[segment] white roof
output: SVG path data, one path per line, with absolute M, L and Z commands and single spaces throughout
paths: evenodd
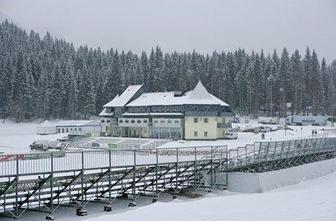
M 199 81 L 195 88 L 191 91 L 188 92 L 181 96 L 174 96 L 175 92 L 164 92 L 148 93 L 144 93 L 136 99 L 128 104 L 127 106 L 148 106 L 169 105 L 173 105 L 194 104 L 217 105 L 226 106 L 230 106 L 208 92 L 201 82 Z
M 113 100 L 104 105 L 104 107 L 122 107 L 126 105 L 129 101 L 139 90 L 142 86 L 143 85 L 132 85 L 128 87 L 121 95 L 117 95 Z
M 176 116 L 181 116 L 184 114 L 180 113 L 168 113 L 170 112 L 164 113 L 129 113 L 127 112 L 121 115 L 126 116 L 163 116 L 167 115 Z
M 38 126 L 42 127 L 46 127 L 51 126 L 58 127 L 75 126 L 92 125 L 99 125 L 99 123 L 98 121 L 90 120 L 62 120 L 58 121 L 46 121 L 40 125 Z
M 107 113 L 106 110 L 106 108 L 105 108 L 100 112 L 99 116 L 113 116 L 114 113 L 112 112 Z

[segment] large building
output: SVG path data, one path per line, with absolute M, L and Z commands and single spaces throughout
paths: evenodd
M 234 116 L 229 105 L 209 93 L 200 81 L 199 81 L 194 89 L 185 93 L 173 91 L 174 92 L 165 92 L 145 93 L 141 85 L 137 85 L 129 86 L 122 94 L 117 96 L 111 101 L 105 105 L 103 110 L 100 114 L 103 132 L 111 136 L 139 137 L 150 138 L 190 139 L 191 140 L 213 140 L 223 138 L 228 129 L 230 129 Z

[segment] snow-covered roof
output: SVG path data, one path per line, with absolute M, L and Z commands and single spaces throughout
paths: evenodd
M 58 121 L 46 121 L 38 126 L 42 127 L 46 127 L 50 126 L 59 127 L 76 126 L 82 126 L 87 125 L 85 126 L 92 125 L 99 125 L 99 123 L 98 121 L 90 120 L 62 120 Z
M 117 95 L 113 100 L 104 105 L 104 107 L 122 107 L 126 105 L 135 94 L 139 91 L 142 86 L 143 85 L 132 85 L 128 87 L 121 95 Z
M 173 113 L 169 112 L 165 113 L 129 113 L 127 112 L 121 115 L 126 116 L 163 116 L 167 115 L 174 116 L 181 116 L 184 114 L 180 113 Z
M 106 108 L 105 108 L 100 112 L 99 116 L 103 116 L 101 117 L 106 116 L 113 116 L 114 114 L 114 112 L 106 112 Z
M 199 81 L 195 88 L 191 91 L 188 92 L 181 96 L 175 96 L 175 92 L 166 92 L 144 93 L 136 99 L 128 104 L 129 107 L 136 106 L 148 106 L 171 105 L 195 104 L 214 105 L 229 106 L 228 104 L 222 101 L 208 92 L 204 85 Z

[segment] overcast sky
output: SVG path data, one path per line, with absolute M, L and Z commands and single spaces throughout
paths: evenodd
M 0 0 L 0 14 L 4 17 L 8 17 L 21 26 L 27 29 L 33 29 L 40 32 L 50 31 L 54 36 L 61 37 L 72 42 L 77 46 L 86 44 L 92 47 L 100 47 L 104 49 L 115 48 L 139 52 L 158 45 L 166 51 L 190 51 L 194 49 L 202 53 L 210 53 L 214 50 L 221 51 L 228 51 L 243 48 L 249 51 L 254 50 L 258 51 L 262 49 L 269 53 L 274 48 L 279 50 L 285 46 L 291 51 L 296 48 L 302 51 L 309 45 L 312 49 L 316 49 L 320 56 L 325 56 L 329 62 L 336 57 L 336 0 L 131 0 Z

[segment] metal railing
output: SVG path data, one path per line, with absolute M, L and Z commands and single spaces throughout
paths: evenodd
M 77 170 L 91 170 L 112 167 L 110 168 L 116 167 L 150 165 L 158 163 L 168 163 L 185 162 L 206 159 L 217 160 L 222 159 L 227 151 L 227 146 L 215 146 L 213 147 L 196 147 L 153 149 L 124 149 L 102 150 L 75 151 L 59 152 L 32 153 L 8 155 L 0 155 L 0 178 L 3 177 L 14 176 L 18 174 L 23 175 L 37 174 L 44 173 L 48 173 L 52 170 L 54 172 L 65 172 Z
M 109 167 L 118 167 L 134 165 L 147 165 L 159 163 L 173 163 L 177 161 L 184 162 L 208 158 L 215 160 L 228 158 L 228 167 L 231 168 L 246 166 L 257 163 L 277 160 L 302 156 L 318 153 L 328 152 L 332 151 L 336 152 L 336 138 L 321 137 L 321 138 L 300 139 L 285 141 L 257 142 L 246 146 L 228 150 L 228 154 L 226 154 L 227 150 L 227 146 L 201 147 L 167 148 L 151 149 L 100 150 L 60 152 L 31 153 L 12 155 L 8 155 L 4 154 L 0 155 L 0 177 L 13 176 L 17 174 L 28 175 L 26 174 L 48 173 L 52 168 L 54 172 L 71 171 L 85 169 L 97 169 Z M 210 157 L 211 151 L 214 155 Z
M 300 157 L 315 154 L 332 152 L 336 152 L 336 138 L 321 137 L 319 138 L 302 139 L 283 141 L 259 142 L 255 142 L 254 144 L 248 145 L 244 147 L 239 147 L 236 149 L 229 149 L 229 168 L 241 167 L 262 162 L 274 161 L 284 159 Z

